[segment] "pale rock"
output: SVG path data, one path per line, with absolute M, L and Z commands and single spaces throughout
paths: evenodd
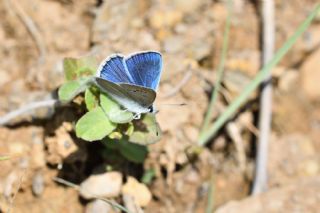
M 3 196 L 6 198 L 10 198 L 14 192 L 14 186 L 19 180 L 19 176 L 18 178 L 17 172 L 13 171 L 6 177 L 6 178 L 3 183 Z
M 145 184 L 141 183 L 140 183 L 133 177 L 128 177 L 128 178 L 127 182 L 123 185 L 122 190 L 122 194 L 132 196 L 134 200 L 138 206 L 144 207 L 148 205 L 152 198 L 152 194 L 151 193 Z
M 167 27 L 172 27 L 174 26 L 181 21 L 183 17 L 183 13 L 180 11 L 175 10 L 167 8 L 158 8 L 155 10 L 151 11 L 150 15 L 149 16 L 149 22 L 152 28 L 159 29 Z
M 80 194 L 83 198 L 88 199 L 94 198 L 97 197 L 107 197 L 107 198 L 120 196 L 119 195 L 121 191 L 122 181 L 122 174 L 118 172 L 107 172 L 107 173 L 92 175 L 80 184 Z
M 33 177 L 32 182 L 32 191 L 35 196 L 41 196 L 44 190 L 44 178 L 41 172 L 37 172 Z
M 0 69 L 0 88 L 5 84 L 9 82 L 10 81 L 10 77 L 12 76 L 9 75 L 7 70 L 4 70 Z
M 183 129 L 186 136 L 190 141 L 195 142 L 197 141 L 199 133 L 199 130 L 195 127 L 192 125 L 186 125 Z
M 308 97 L 309 98 L 313 100 L 320 99 L 320 83 L 319 85 L 320 73 L 319 69 L 320 67 L 320 49 L 318 49 L 307 58 L 303 64 L 301 68 L 301 74 L 302 88 L 305 93 Z
M 106 202 L 102 200 L 96 199 L 95 200 L 87 204 L 85 209 L 85 213 L 106 213 L 113 212 L 111 206 Z
M 9 152 L 14 154 L 17 155 L 21 155 L 25 154 L 28 149 L 26 145 L 24 143 L 16 142 L 17 141 L 8 143 L 9 151 Z
M 287 92 L 294 88 L 297 84 L 299 76 L 298 72 L 295 70 L 288 70 L 280 77 L 279 82 L 279 89 L 284 92 Z
M 137 205 L 134 199 L 134 197 L 131 197 L 133 196 L 127 194 L 123 194 L 122 198 L 124 205 L 130 213 L 131 212 L 137 213 L 141 213 L 145 212 L 141 209 L 141 207 Z
M 164 41 L 164 50 L 168 53 L 177 53 L 183 49 L 184 47 L 184 43 L 182 42 L 182 38 L 178 36 L 174 36 L 169 38 Z
M 194 12 L 196 10 L 205 3 L 208 1 L 204 0 L 188 0 L 187 4 L 185 0 L 173 0 L 172 2 L 176 9 L 183 12 L 183 13 L 187 13 Z
M 307 178 L 282 187 L 277 187 L 273 189 L 269 189 L 268 191 L 257 196 L 251 196 L 241 200 L 237 201 L 231 201 L 220 207 L 214 212 L 218 213 L 234 213 L 232 212 L 244 213 L 251 212 L 249 213 L 272 212 L 319 212 L 320 204 L 320 196 L 319 192 L 320 188 L 320 176 L 315 176 L 317 177 Z
M 36 134 L 33 138 L 31 147 L 32 151 L 31 160 L 32 166 L 34 166 L 36 168 L 40 168 L 45 167 L 46 163 L 45 154 L 45 150 L 43 141 L 41 137 L 37 135 Z
M 318 174 L 319 172 L 319 162 L 318 162 L 314 160 L 306 160 L 306 162 L 303 162 L 302 166 L 301 170 L 302 169 L 301 173 L 302 173 L 306 176 L 314 176 Z

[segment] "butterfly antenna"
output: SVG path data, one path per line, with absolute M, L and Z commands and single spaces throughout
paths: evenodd
M 166 106 L 185 106 L 188 104 L 184 103 L 175 103 L 173 104 L 158 104 L 159 107 Z M 159 111 L 159 109 L 154 109 L 154 112 L 152 113 L 157 114 Z
M 165 106 L 185 106 L 188 104 L 184 103 L 175 103 L 173 104 L 160 104 L 158 105 Z

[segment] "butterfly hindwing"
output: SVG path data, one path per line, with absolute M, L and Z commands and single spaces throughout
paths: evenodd
M 128 70 L 131 75 L 134 82 L 133 83 L 138 85 L 156 90 L 159 84 L 162 67 L 162 58 L 160 53 L 151 51 L 147 51 L 149 52 L 143 52 L 132 55 L 125 59 L 125 61 Z
M 142 106 L 146 108 L 150 107 L 153 103 L 156 97 L 156 93 L 154 90 L 136 85 L 122 83 L 118 85 L 123 88 L 133 99 L 135 101 L 141 105 Z
M 121 84 L 114 83 L 97 77 L 95 80 L 96 84 L 113 99 L 116 101 L 125 108 L 132 112 L 132 107 L 144 108 L 147 112 L 147 108 L 151 106 L 155 100 L 156 94 L 152 89 L 142 87 L 134 85 L 121 83 Z

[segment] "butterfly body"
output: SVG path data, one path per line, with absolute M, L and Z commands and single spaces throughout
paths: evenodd
M 97 85 L 113 99 L 127 110 L 136 114 L 135 118 L 140 118 L 141 113 L 153 112 L 153 103 L 156 97 L 156 90 L 159 84 L 162 67 L 162 61 L 161 54 L 157 52 L 150 51 L 146 52 L 141 52 L 125 58 L 125 57 L 119 54 L 112 55 L 103 61 L 99 66 L 95 80 L 96 85 Z

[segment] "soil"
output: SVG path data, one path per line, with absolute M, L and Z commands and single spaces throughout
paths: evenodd
M 52 178 L 59 177 L 79 185 L 102 166 L 109 165 L 122 174 L 125 180 L 130 176 L 140 180 L 146 170 L 153 169 L 156 175 L 147 186 L 153 198 L 143 208 L 145 212 L 204 212 L 207 207 L 209 191 L 213 187 L 212 201 L 216 212 L 316 212 L 320 208 L 319 199 L 320 159 L 318 154 L 320 150 L 320 84 L 315 83 L 319 74 L 320 17 L 313 23 L 277 67 L 273 70 L 273 115 L 268 166 L 268 191 L 258 196 L 250 196 L 254 175 L 257 127 L 258 98 L 256 93 L 227 125 L 193 158 L 187 150 L 196 144 L 215 80 L 222 47 L 223 29 L 228 15 L 226 1 L 200 0 L 183 1 L 179 0 L 104 0 L 2 0 L 0 4 L 0 102 L 0 116 L 34 101 L 47 99 L 56 95 L 56 90 L 64 81 L 62 61 L 66 57 L 93 56 L 100 60 L 115 52 L 126 54 L 146 50 L 157 50 L 163 54 L 163 73 L 156 103 L 158 110 L 157 119 L 163 132 L 162 140 L 148 147 L 149 153 L 143 164 L 102 159 L 96 152 L 104 147 L 100 142 L 89 143 L 76 138 L 73 127 L 80 113 L 74 106 L 60 107 L 56 109 L 37 111 L 36 116 L 24 116 L 0 128 L 0 156 L 12 156 L 9 160 L 0 160 L 0 212 L 52 212 L 99 212 L 88 209 L 91 201 L 80 197 L 78 190 L 57 183 Z M 259 1 L 239 0 L 233 6 L 233 15 L 231 20 L 230 43 L 228 51 L 221 93 L 215 105 L 212 121 L 239 95 L 244 87 L 257 73 L 261 64 L 261 18 Z M 277 50 L 314 8 L 317 0 L 276 0 L 276 48 Z M 122 204 L 124 199 L 120 195 L 111 199 Z M 184 102 L 186 106 L 165 106 Z M 182 81 L 181 88 L 172 93 Z M 110 209 L 104 212 L 119 212 Z

